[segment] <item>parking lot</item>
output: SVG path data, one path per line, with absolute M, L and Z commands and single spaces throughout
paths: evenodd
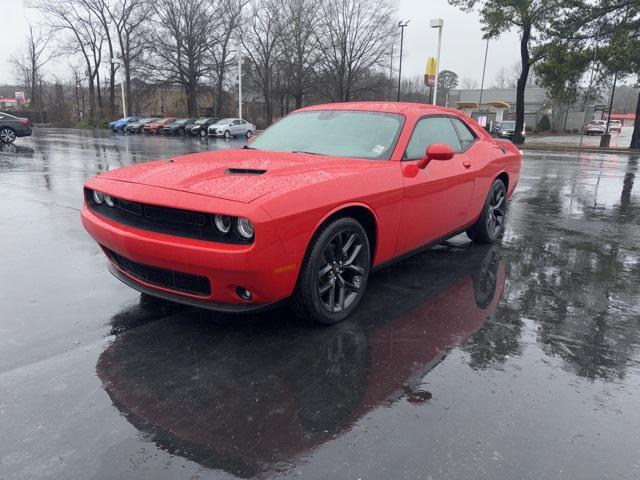
M 505 237 L 494 247 L 472 246 L 464 235 L 374 274 L 361 307 L 352 319 L 330 328 L 303 325 L 285 308 L 249 316 L 228 316 L 160 302 L 149 302 L 108 274 L 105 257 L 81 226 L 82 183 L 97 173 L 127 165 L 190 152 L 243 146 L 245 141 L 114 135 L 108 132 L 47 129 L 0 149 L 1 232 L 0 353 L 0 479 L 78 478 L 164 478 L 445 479 L 628 479 L 640 477 L 640 196 L 637 177 L 640 158 L 626 155 L 524 152 L 522 180 L 511 203 Z

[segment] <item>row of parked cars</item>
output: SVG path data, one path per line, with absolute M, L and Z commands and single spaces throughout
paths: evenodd
M 604 135 L 607 129 L 607 120 L 593 120 L 586 126 L 585 131 L 585 135 Z M 622 128 L 623 126 L 621 120 L 611 120 L 609 123 L 609 133 L 615 132 L 620 133 L 622 132 Z
M 173 117 L 161 118 L 132 116 L 110 122 L 109 127 L 113 132 L 159 134 L 182 136 L 188 135 L 201 137 L 214 136 L 227 138 L 238 137 L 251 137 L 255 131 L 255 126 L 246 120 L 239 118 L 227 118 L 219 119 L 210 117 L 196 118 L 177 118 Z

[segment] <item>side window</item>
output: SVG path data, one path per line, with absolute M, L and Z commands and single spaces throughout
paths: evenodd
M 452 123 L 448 117 L 432 117 L 420 120 L 416 125 L 413 133 L 406 150 L 404 159 L 409 160 L 414 160 L 423 158 L 428 147 L 434 143 L 446 144 L 452 147 L 455 152 L 461 152 L 462 149 L 458 135 L 454 129 Z
M 474 142 L 476 138 L 469 128 L 461 121 L 459 119 L 451 118 L 451 121 L 458 135 L 461 145 L 463 151 L 467 149 Z

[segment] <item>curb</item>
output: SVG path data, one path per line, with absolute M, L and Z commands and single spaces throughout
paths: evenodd
M 546 144 L 523 144 L 518 146 L 519 149 L 523 151 L 547 151 L 570 152 L 574 152 L 578 153 L 582 152 L 589 153 L 618 154 L 640 154 L 640 149 L 620 148 L 622 147 L 605 148 L 589 146 L 583 146 L 581 149 L 579 146 Z

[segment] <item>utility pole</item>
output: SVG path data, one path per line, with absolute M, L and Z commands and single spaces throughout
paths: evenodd
M 489 41 L 488 37 L 486 41 L 486 46 L 484 62 L 482 78 L 481 85 L 479 103 L 478 105 L 479 113 L 482 111 L 482 104 L 484 87 L 486 70 L 488 54 L 489 44 L 490 39 Z
M 399 69 L 398 82 L 397 93 L 397 101 L 400 102 L 401 90 L 401 81 L 402 71 L 403 49 L 403 40 L 404 28 L 409 24 L 410 20 L 405 22 L 399 21 L 398 26 L 401 30 L 401 42 L 400 46 Z
M 241 42 L 238 42 L 237 54 L 238 60 L 238 118 L 243 118 L 242 115 L 242 61 Z
M 442 18 L 437 18 L 430 21 L 430 28 L 436 28 L 439 30 L 438 35 L 438 42 L 436 62 L 436 69 L 434 90 L 433 97 L 433 105 L 437 105 L 438 82 L 439 78 L 439 74 L 441 59 L 442 32 L 443 31 L 444 21 Z
M 124 87 L 125 80 L 125 76 L 124 72 L 123 63 L 121 59 L 123 54 L 121 54 L 121 58 L 111 58 L 111 63 L 119 66 L 121 71 L 121 91 L 122 99 L 123 117 L 127 118 L 127 110 L 125 94 L 125 85 Z

